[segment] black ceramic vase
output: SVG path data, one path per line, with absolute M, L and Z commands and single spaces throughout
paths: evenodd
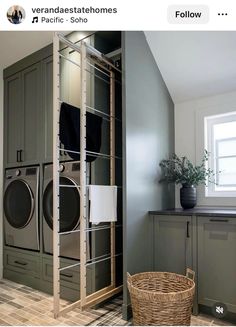
M 193 208 L 196 204 L 197 202 L 197 198 L 196 187 L 192 185 L 189 185 L 183 184 L 180 190 L 180 203 L 183 209 L 189 209 Z

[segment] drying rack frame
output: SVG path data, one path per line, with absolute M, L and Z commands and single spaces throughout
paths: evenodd
M 122 291 L 122 286 L 116 286 L 116 260 L 115 237 L 115 222 L 110 222 L 110 256 L 107 258 L 111 260 L 111 284 L 91 294 L 87 295 L 86 267 L 87 263 L 87 239 L 86 234 L 88 230 L 87 225 L 87 202 L 86 168 L 86 130 L 86 115 L 87 109 L 86 98 L 87 86 L 86 65 L 89 60 L 106 71 L 109 77 L 110 87 L 110 112 L 109 116 L 110 124 L 110 185 L 115 185 L 115 86 L 115 75 L 114 70 L 122 72 L 112 64 L 108 58 L 84 41 L 81 41 L 79 45 L 72 42 L 66 38 L 63 34 L 55 32 L 53 39 L 53 286 L 54 308 L 54 318 L 71 310 L 76 307 L 80 307 L 82 310 L 100 303 L 105 300 Z M 60 97 L 60 42 L 64 43 L 69 48 L 80 53 L 80 66 L 68 58 L 63 58 L 80 67 L 81 86 L 80 93 L 81 98 L 80 119 L 80 185 L 78 186 L 80 194 L 80 228 L 78 231 L 80 234 L 80 262 L 74 265 L 80 267 L 80 300 L 76 301 L 61 309 L 60 306 L 60 271 L 71 268 L 71 265 L 66 267 L 60 268 L 60 233 L 60 203 L 60 144 L 59 135 Z M 99 260 L 93 260 L 89 265 L 99 262 Z M 90 228 L 91 232 L 94 229 Z

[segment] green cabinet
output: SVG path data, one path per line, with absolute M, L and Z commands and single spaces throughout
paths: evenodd
M 38 160 L 40 160 L 41 150 L 41 140 L 42 136 L 41 119 L 41 98 L 41 67 L 39 62 L 22 71 L 22 89 L 23 107 L 23 132 L 22 149 L 21 160 L 25 163 L 38 163 Z
M 23 166 L 27 165 L 52 162 L 53 156 L 53 71 L 52 44 L 25 58 L 9 67 L 4 70 L 4 161 L 5 167 Z M 61 53 L 68 57 L 71 61 L 61 58 L 61 78 L 60 82 L 61 88 L 60 100 L 67 102 L 75 106 L 80 107 L 80 68 L 71 63 L 76 62 L 80 65 L 80 55 L 76 52 L 72 52 L 66 47 Z M 93 68 L 88 68 L 87 99 L 88 106 L 94 106 L 93 77 Z M 65 151 L 60 150 L 60 160 L 70 160 L 71 158 Z
M 70 301 L 77 301 L 80 297 L 80 267 L 79 266 L 70 268 L 60 272 L 60 287 L 61 297 L 66 299 Z M 42 288 L 45 292 L 45 285 L 47 285 L 47 292 L 53 294 L 53 260 L 52 256 L 48 255 L 44 255 L 42 259 L 42 283 L 43 287 Z M 91 294 L 94 290 L 94 284 L 92 270 L 89 266 L 86 270 L 87 282 L 87 294 Z M 74 260 L 63 258 L 60 262 L 61 267 L 67 267 L 76 263 Z
M 50 56 L 42 61 L 42 88 L 43 110 L 42 114 L 43 118 L 43 128 L 44 134 L 42 138 L 43 147 L 43 151 L 42 158 L 43 162 L 52 162 L 53 158 L 53 92 L 53 58 L 54 57 Z M 80 86 L 80 73 L 79 68 L 75 66 L 70 62 L 62 58 L 61 65 L 61 77 L 60 81 L 61 89 L 60 100 L 64 101 L 79 107 L 80 105 L 80 92 L 79 94 Z M 71 160 L 70 156 L 64 151 L 60 149 L 60 160 Z M 75 57 L 75 55 L 79 56 L 79 54 L 73 52 L 70 56 L 69 49 L 63 50 L 69 58 L 71 56 L 76 63 L 76 59 L 79 62 L 78 58 L 73 58 Z M 62 143 L 61 145 L 61 149 L 65 149 Z
M 39 255 L 37 254 L 32 253 L 28 253 L 25 251 L 17 250 L 9 248 L 4 251 L 4 269 L 6 269 L 20 273 L 22 276 L 25 275 L 29 275 L 33 278 L 39 278 L 40 274 L 39 263 Z
M 228 311 L 236 313 L 236 285 L 235 281 L 236 273 L 236 219 L 227 217 L 198 217 L 198 297 L 198 303 L 212 307 L 216 302 L 220 302 L 226 304 Z
M 10 167 L 38 164 L 52 159 L 52 114 L 53 88 L 52 45 L 49 45 L 15 63 L 4 70 L 4 164 L 5 168 Z
M 35 63 L 29 67 L 5 79 L 5 104 L 4 109 L 5 125 L 5 162 L 6 166 L 33 164 L 37 163 L 40 158 L 41 143 L 40 141 L 42 134 L 40 114 L 41 108 L 41 99 L 40 95 L 41 85 L 41 74 L 40 63 Z
M 223 303 L 227 308 L 228 312 L 232 313 L 236 313 L 236 285 L 235 281 L 236 271 L 236 217 L 232 213 L 227 215 L 227 210 L 222 210 L 222 213 L 215 214 L 214 209 L 208 210 L 189 213 L 189 216 L 179 213 L 169 214 L 153 214 L 153 223 L 154 229 L 153 233 L 154 245 L 154 270 L 159 271 L 166 271 L 185 274 L 187 266 L 191 268 L 195 271 L 195 282 L 196 284 L 194 306 L 194 313 L 198 314 L 198 305 L 204 306 L 213 309 L 216 303 Z
M 192 228 L 191 217 L 187 216 L 155 216 L 154 219 L 154 270 L 159 271 L 164 271 L 173 272 L 186 275 L 186 267 L 192 267 Z
M 4 278 L 38 289 L 40 289 L 40 275 L 41 265 L 40 254 L 32 251 L 27 251 L 22 249 L 18 249 L 9 247 L 4 247 L 3 256 L 3 278 Z
M 19 152 L 22 146 L 21 142 L 22 136 L 22 109 L 23 107 L 21 89 L 21 75 L 22 74 L 18 73 L 11 76 L 5 80 L 4 88 L 5 90 L 5 96 L 4 103 L 5 101 L 4 118 L 4 144 L 5 160 L 6 164 L 13 164 L 19 161 Z
M 53 123 L 53 60 L 52 55 L 42 61 L 42 74 L 43 86 L 42 90 L 43 108 L 43 118 L 44 128 L 43 126 L 44 132 L 44 138 L 42 138 L 43 146 L 44 144 L 43 151 L 43 159 L 46 163 L 52 161 L 53 153 L 53 127 L 52 129 Z

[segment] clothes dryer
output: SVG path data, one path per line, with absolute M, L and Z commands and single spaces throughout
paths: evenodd
M 39 232 L 38 209 L 39 175 L 39 169 L 38 165 L 33 167 L 23 167 L 11 169 L 7 169 L 5 172 L 5 180 L 3 204 L 4 210 L 4 237 L 6 245 L 33 250 L 39 250 Z
M 60 164 L 60 184 L 65 186 L 60 188 L 60 232 L 65 232 L 79 229 L 80 225 L 80 191 L 77 185 L 80 185 L 80 161 L 74 162 L 66 162 Z M 53 165 L 49 164 L 44 167 L 43 203 L 43 238 L 44 252 L 51 254 L 53 253 L 53 181 L 52 177 L 53 173 Z M 75 232 L 60 236 L 60 256 L 76 259 L 80 259 L 80 232 Z

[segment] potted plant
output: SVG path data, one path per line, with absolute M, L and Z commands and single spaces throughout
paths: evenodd
M 162 177 L 160 181 L 170 183 L 181 184 L 182 186 L 180 190 L 180 200 L 181 206 L 185 209 L 189 209 L 194 207 L 197 203 L 197 199 L 196 186 L 200 184 L 205 184 L 205 186 L 207 182 L 215 182 L 211 179 L 214 175 L 213 170 L 206 167 L 206 163 L 209 158 L 209 152 L 205 149 L 203 158 L 200 165 L 193 165 L 187 157 L 179 157 L 174 153 L 169 159 L 165 159 L 160 162 L 160 166 L 162 170 Z

